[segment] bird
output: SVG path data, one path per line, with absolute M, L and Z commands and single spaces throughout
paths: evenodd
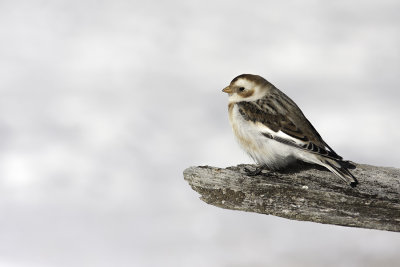
M 358 182 L 348 169 L 348 161 L 344 161 L 323 139 L 293 100 L 261 76 L 252 74 L 241 74 L 233 79 L 222 91 L 228 94 L 228 108 L 229 120 L 234 134 L 241 148 L 260 166 L 253 171 L 246 169 L 249 175 L 258 175 L 265 168 L 272 170 L 282 169 L 299 160 L 308 163 L 320 165 L 326 168 L 352 187 L 356 186 Z

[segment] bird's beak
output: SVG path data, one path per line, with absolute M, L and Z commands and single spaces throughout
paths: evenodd
M 231 88 L 229 87 L 231 86 L 226 86 L 228 87 L 225 87 L 222 91 L 226 93 L 231 94 L 233 92 Z

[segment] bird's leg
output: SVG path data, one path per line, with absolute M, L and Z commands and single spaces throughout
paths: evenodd
M 260 165 L 262 166 L 257 166 L 255 170 L 251 170 L 245 167 L 244 169 L 247 175 L 250 176 L 256 176 L 260 174 L 261 174 L 261 173 L 264 168 L 264 166 Z

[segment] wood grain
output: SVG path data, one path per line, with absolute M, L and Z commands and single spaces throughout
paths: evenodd
M 353 163 L 356 168 L 350 170 L 359 181 L 359 185 L 355 188 L 351 188 L 330 172 L 315 165 L 302 164 L 287 170 L 278 172 L 265 170 L 258 176 L 247 176 L 244 168 L 254 169 L 255 165 L 241 165 L 225 168 L 207 166 L 189 167 L 184 172 L 184 177 L 193 189 L 201 195 L 200 199 L 207 203 L 221 208 L 268 214 L 294 220 L 309 221 L 320 223 L 400 232 L 400 170 L 395 168 L 373 166 Z

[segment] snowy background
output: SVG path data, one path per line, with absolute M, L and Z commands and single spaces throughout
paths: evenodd
M 185 182 L 182 173 L 187 166 L 208 164 L 221 167 L 251 162 L 235 143 L 227 118 L 227 96 L 220 91 L 238 74 L 251 73 L 262 75 L 295 100 L 326 141 L 346 159 L 375 165 L 399 167 L 400 111 L 399 99 L 400 73 L 400 2 L 395 0 L 345 1 L 120 1 L 41 1 L 37 0 L 15 1 L 0 0 L 0 267 L 85 266 L 257 266 L 396 266 L 400 261 L 400 235 L 395 233 L 291 221 L 275 217 L 220 209 L 204 204 Z

